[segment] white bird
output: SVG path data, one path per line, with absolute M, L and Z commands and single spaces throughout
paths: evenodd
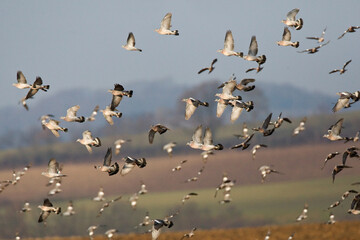
M 277 44 L 280 46 L 291 46 L 297 48 L 299 47 L 299 41 L 293 42 L 291 40 L 291 33 L 288 28 L 289 27 L 284 27 L 283 36 L 282 34 L 282 39 L 281 41 L 277 41 Z
M 43 123 L 42 121 L 42 126 L 48 128 L 53 134 L 54 135 L 57 137 L 59 137 L 60 136 L 58 132 L 59 131 L 67 132 L 69 130 L 66 128 L 64 128 L 60 126 L 59 125 L 60 122 L 56 120 L 52 119 L 49 119 L 46 123 L 46 119 Z
M 161 22 L 160 28 L 159 29 L 155 29 L 155 31 L 162 35 L 173 35 L 177 36 L 179 35 L 179 31 L 177 30 L 170 30 L 171 26 L 172 13 L 168 12 L 164 17 Z
M 138 192 L 139 195 L 143 195 L 147 193 L 149 191 L 146 189 L 146 185 L 142 182 L 141 183 L 140 190 Z
M 304 208 L 301 214 L 297 217 L 296 221 L 298 222 L 303 220 L 307 218 L 308 216 L 307 217 L 308 209 L 308 205 L 309 204 L 305 203 Z
M 195 235 L 194 231 L 195 232 L 197 228 L 196 227 L 192 229 L 189 233 L 185 233 L 180 240 L 184 239 L 185 238 L 190 238 L 194 236 Z
M 77 114 L 77 112 L 80 108 L 80 106 L 78 105 L 74 105 L 76 106 L 70 107 L 71 108 L 67 109 L 67 113 L 65 117 L 60 117 L 60 119 L 61 119 L 68 122 L 80 122 L 80 123 L 85 121 L 85 117 L 83 116 L 78 117 L 76 114 Z
M 120 172 L 121 175 L 123 176 L 127 174 L 136 166 L 140 167 L 138 168 L 143 168 L 145 167 L 147 163 L 145 158 L 138 158 L 140 159 L 133 158 L 129 156 L 125 157 L 127 158 L 123 158 L 124 163 L 125 162 Z
M 231 30 L 228 30 L 226 33 L 224 43 L 224 48 L 216 51 L 226 56 L 239 56 L 239 57 L 243 55 L 243 53 L 241 52 L 235 52 L 234 49 L 234 39 Z
M 186 160 L 182 160 L 180 163 L 180 164 L 173 168 L 172 169 L 173 172 L 178 171 L 180 171 L 182 168 L 182 164 L 186 163 L 188 161 Z
M 95 169 L 98 169 L 103 172 L 107 172 L 109 176 L 115 175 L 115 174 L 119 172 L 119 166 L 117 162 L 116 162 L 113 164 L 111 164 L 112 158 L 112 147 L 108 148 L 108 149 L 104 158 L 103 165 L 101 166 L 94 166 Z
M 173 148 L 176 146 L 176 142 L 171 142 L 163 146 L 163 150 L 167 152 L 170 158 L 171 157 L 172 157 Z
M 119 231 L 116 229 L 110 229 L 106 231 L 105 234 L 107 236 L 108 240 L 111 240 L 115 233 Z
M 62 190 L 60 187 L 61 187 L 61 182 L 56 182 L 55 185 L 56 186 L 47 193 L 49 194 L 47 195 L 52 196 L 63 191 Z
M 136 208 L 138 199 L 139 199 L 138 193 L 134 193 L 131 197 L 130 195 L 129 201 L 132 208 L 134 211 Z
M 165 226 L 169 228 L 171 228 L 173 226 L 173 222 L 171 221 L 165 221 L 160 219 L 156 219 L 154 220 L 153 221 L 153 225 L 151 231 L 152 236 L 152 240 L 157 240 L 161 232 L 162 227 Z
M 124 140 L 126 139 L 119 139 L 114 142 L 115 148 L 115 155 L 118 155 L 119 154 L 123 144 L 127 142 L 131 142 L 131 140 L 130 139 Z
M 72 201 L 71 200 L 68 204 L 67 210 L 61 214 L 63 215 L 61 216 L 71 216 L 75 214 L 75 211 L 74 210 Z
M 128 36 L 126 45 L 122 45 L 123 48 L 129 51 L 137 51 L 142 52 L 142 49 L 140 49 L 135 47 L 135 38 L 133 33 L 131 31 Z
M 42 172 L 42 175 L 47 177 L 49 178 L 64 177 L 67 175 L 62 174 L 60 169 L 59 164 L 56 160 L 55 158 L 51 158 L 48 163 L 48 168 L 46 172 Z
M 221 144 L 214 145 L 213 142 L 212 138 L 212 134 L 210 129 L 208 126 L 205 130 L 204 139 L 202 136 L 202 125 L 199 125 L 195 130 L 194 135 L 193 133 L 192 140 L 186 144 L 192 148 L 195 149 L 200 149 L 204 151 L 215 150 L 221 150 L 223 149 L 223 145 Z
M 29 202 L 25 202 L 23 207 L 22 208 L 19 212 L 23 213 L 28 212 L 32 210 L 30 206 Z
M 18 71 L 17 74 L 17 83 L 13 83 L 12 85 L 19 89 L 23 89 L 30 88 L 33 86 L 29 84 L 28 84 L 26 79 L 22 72 L 20 71 Z
M 92 112 L 90 116 L 86 118 L 86 121 L 95 121 L 95 117 L 97 114 L 99 110 L 99 105 L 96 105 Z
M 252 36 L 248 52 L 248 55 L 240 56 L 241 57 L 245 60 L 250 61 L 255 61 L 259 64 L 264 64 L 266 61 L 266 57 L 265 55 L 257 56 L 258 50 L 258 44 L 256 38 L 256 36 Z
M 104 192 L 102 187 L 101 186 L 96 197 L 93 198 L 93 201 L 103 201 L 105 200 L 104 196 Z
M 335 124 L 330 126 L 326 135 L 325 133 L 323 137 L 324 137 L 332 141 L 341 140 L 345 139 L 344 138 L 340 136 L 341 131 L 343 122 L 344 120 L 345 119 L 341 118 Z
M 121 118 L 122 114 L 121 112 L 116 112 L 118 111 L 112 110 L 111 111 L 110 106 L 105 106 L 107 107 L 103 110 L 100 110 L 100 112 L 102 112 L 105 119 L 110 125 L 113 125 L 114 123 L 112 117 L 114 117 Z
M 297 30 L 300 30 L 303 26 L 303 20 L 302 18 L 296 19 L 295 18 L 297 14 L 300 10 L 297 8 L 295 8 L 287 13 L 287 18 L 286 20 L 282 20 L 281 22 L 290 27 L 294 27 L 296 31 Z
M 299 126 L 295 128 L 293 132 L 293 136 L 295 136 L 299 134 L 300 132 L 305 130 L 305 124 L 307 120 L 307 119 L 305 116 L 300 122 Z
M 254 146 L 251 151 L 252 153 L 252 157 L 254 161 L 256 154 L 256 153 L 259 148 L 263 147 L 267 147 L 267 145 L 263 144 L 258 144 Z
M 91 155 L 92 151 L 92 146 L 96 147 L 100 147 L 101 146 L 101 142 L 99 138 L 98 137 L 94 138 L 93 139 L 91 131 L 87 130 L 82 133 L 82 139 L 77 139 L 76 142 L 78 142 L 86 147 L 86 148 Z

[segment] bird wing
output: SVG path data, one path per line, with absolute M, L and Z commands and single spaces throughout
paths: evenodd
M 217 116 L 218 118 L 221 117 L 221 116 L 226 108 L 228 106 L 222 101 L 224 100 L 220 99 L 217 104 Z
M 67 110 L 67 117 L 76 117 L 76 114 L 80 107 L 79 105 L 76 105 L 72 107 Z
M 113 148 L 109 147 L 105 156 L 104 159 L 103 165 L 105 166 L 109 166 L 111 165 L 112 155 L 112 149 Z
M 233 106 L 232 111 L 230 118 L 231 122 L 235 122 L 238 119 L 242 112 L 244 108 L 240 107 L 235 104 L 235 106 Z
M 229 81 L 224 83 L 223 89 L 223 93 L 228 95 L 232 95 L 233 91 L 234 91 L 237 84 L 235 80 L 232 79 L 230 80 Z
M 226 33 L 224 44 L 224 49 L 228 50 L 229 51 L 233 51 L 234 47 L 234 41 L 232 33 L 229 29 Z
M 130 46 L 134 47 L 135 45 L 135 38 L 132 32 L 130 32 L 127 39 L 127 45 Z
M 299 10 L 300 9 L 296 8 L 292 10 L 287 13 L 287 19 L 293 21 L 295 20 L 295 17 L 299 11 Z
M 334 134 L 339 135 L 341 132 L 341 130 L 344 119 L 342 118 L 336 122 L 331 128 L 331 130 Z
M 284 30 L 282 38 L 283 41 L 291 41 L 291 33 L 288 28 L 289 27 L 284 27 Z
M 44 199 L 44 201 L 43 206 L 52 207 L 53 206 L 49 199 L 48 198 Z
M 148 136 L 149 142 L 151 145 L 153 142 L 155 133 L 157 132 L 152 129 L 150 129 L 149 132 Z
M 113 112 L 114 111 L 116 107 L 120 104 L 121 101 L 123 96 L 121 95 L 113 95 L 110 108 Z
M 350 60 L 348 61 L 344 64 L 343 69 L 345 69 L 345 67 L 353 60 Z
M 35 85 L 40 86 L 43 84 L 42 78 L 41 80 L 41 77 L 36 77 L 36 79 L 33 84 L 33 86 L 37 86 Z
M 248 55 L 252 56 L 256 56 L 258 52 L 258 46 L 256 38 L 256 36 L 252 36 L 249 48 Z
M 51 173 L 57 173 L 59 165 L 58 164 L 55 158 L 51 158 L 48 163 L 48 172 Z
M 205 130 L 204 139 L 204 145 L 213 145 L 212 134 L 212 133 L 209 127 L 208 126 Z
M 199 144 L 202 144 L 203 141 L 202 136 L 202 125 L 199 125 L 195 130 L 193 135 L 192 138 L 193 141 Z
M 270 113 L 266 119 L 264 121 L 262 127 L 263 129 L 267 129 L 271 119 L 272 115 L 272 113 Z
M 333 112 L 336 112 L 340 110 L 346 106 L 348 105 L 350 99 L 345 97 L 340 97 L 337 101 L 337 102 L 332 109 Z
M 189 120 L 191 116 L 192 116 L 195 111 L 197 107 L 194 104 L 190 103 L 187 102 L 186 104 L 185 115 L 185 119 L 188 120 Z
M 211 67 L 213 67 L 213 65 L 217 62 L 217 58 L 213 59 L 213 60 L 211 64 Z
M 26 84 L 27 82 L 26 78 L 25 77 L 21 71 L 18 71 L 17 74 L 17 81 L 18 83 L 22 83 Z
M 24 100 L 26 100 L 33 97 L 38 91 L 38 89 L 33 89 L 31 87 L 27 94 Z
M 84 131 L 82 135 L 84 140 L 89 141 L 93 139 L 92 136 L 92 135 L 91 131 L 87 130 L 85 131 Z
M 247 79 L 240 80 L 242 81 L 240 83 L 245 86 L 249 83 L 254 82 L 255 82 L 255 79 L 251 79 L 247 78 Z
M 50 214 L 50 212 L 44 211 L 42 211 L 38 220 L 38 222 L 42 222 L 46 220 L 46 219 Z
M 200 74 L 205 71 L 210 69 L 206 67 L 207 68 L 203 68 L 197 73 Z
M 171 24 L 172 13 L 167 13 L 164 17 L 161 22 L 161 29 L 163 29 L 170 30 Z

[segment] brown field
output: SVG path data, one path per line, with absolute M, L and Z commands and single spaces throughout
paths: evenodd
M 139 189 L 141 180 L 145 182 L 149 191 L 155 192 L 216 187 L 221 181 L 223 172 L 227 172 L 230 178 L 237 180 L 237 185 L 258 184 L 261 179 L 257 168 L 262 165 L 272 165 L 284 175 L 270 175 L 267 180 L 271 182 L 282 181 L 293 181 L 328 177 L 331 187 L 331 172 L 335 164 L 341 164 L 341 155 L 329 161 L 324 170 L 320 169 L 327 154 L 334 151 L 343 152 L 348 145 L 341 143 L 329 143 L 331 144 L 297 146 L 285 148 L 264 148 L 259 150 L 254 161 L 252 160 L 250 150 L 223 150 L 210 157 L 205 165 L 205 169 L 197 182 L 184 183 L 186 179 L 197 175 L 197 171 L 204 165 L 198 151 L 190 149 L 188 155 L 175 156 L 171 158 L 167 156 L 156 158 L 147 158 L 148 164 L 144 169 L 136 168 L 126 176 L 115 175 L 110 177 L 106 174 L 95 170 L 93 166 L 101 163 L 103 159 L 91 160 L 87 163 L 75 164 L 65 164 L 62 172 L 69 176 L 64 179 L 62 185 L 63 192 L 55 196 L 59 199 L 74 199 L 94 196 L 102 185 L 107 195 L 126 194 L 133 193 Z M 45 187 L 48 179 L 40 174 L 46 170 L 46 166 L 30 168 L 17 185 L 8 187 L 1 195 L 1 201 L 39 201 L 44 198 L 51 187 Z M 338 174 L 337 178 L 347 175 L 358 175 L 359 160 L 349 159 L 347 164 L 355 168 L 345 170 Z M 183 170 L 176 172 L 170 170 L 185 158 L 189 161 L 183 165 Z M 11 170 L 1 170 L 0 179 L 11 179 Z M 120 157 L 114 156 L 113 161 L 119 161 Z
M 245 228 L 227 229 L 222 229 L 204 230 L 198 229 L 195 233 L 193 240 L 220 240 L 218 239 L 227 240 L 259 240 L 264 239 L 269 229 L 271 232 L 270 240 L 282 240 L 287 239 L 293 232 L 295 234 L 293 239 L 302 240 L 356 240 L 360 239 L 360 221 L 345 221 L 343 222 L 338 222 L 332 225 L 322 224 L 298 224 L 278 226 L 269 226 Z M 146 240 L 151 239 L 151 234 L 127 234 L 125 235 L 117 235 L 112 239 L 133 240 Z M 168 232 L 165 229 L 158 239 L 161 240 L 179 240 L 185 232 Z M 77 240 L 90 239 L 87 237 L 69 237 L 65 238 L 55 237 L 48 237 L 47 240 Z M 97 235 L 94 239 L 96 240 L 107 239 L 106 237 Z M 29 240 L 35 240 L 44 239 L 46 238 L 26 238 Z

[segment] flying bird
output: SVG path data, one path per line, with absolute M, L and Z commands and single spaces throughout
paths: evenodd
M 133 90 L 127 90 L 129 91 L 124 90 L 124 87 L 120 84 L 114 84 L 114 89 L 107 90 L 113 95 L 111 103 L 110 108 L 111 111 L 115 111 L 117 106 L 119 105 L 123 97 L 123 96 L 127 96 L 127 97 L 131 98 L 133 94 Z
M 297 217 L 296 221 L 299 222 L 307 218 L 308 216 L 307 217 L 308 211 L 308 205 L 309 204 L 305 203 L 304 208 L 301 214 Z
M 347 157 L 352 158 L 357 157 L 355 158 L 360 158 L 360 156 L 358 154 L 357 150 L 358 150 L 360 149 L 354 146 L 351 147 L 346 149 L 344 153 L 343 152 L 342 160 L 342 164 L 345 165 L 346 163 Z
M 120 200 L 122 197 L 123 196 L 119 196 L 109 201 L 105 202 L 101 208 L 100 209 L 96 217 L 100 217 L 104 211 L 105 209 L 106 208 L 110 206 L 110 204 L 115 202 L 116 201 Z
M 244 102 L 240 100 L 229 100 L 228 103 L 232 106 L 232 110 L 230 118 L 230 121 L 233 123 L 239 118 L 241 114 L 244 109 L 248 112 L 250 112 L 253 108 L 253 101 L 250 101 Z
M 95 117 L 97 114 L 99 110 L 99 105 L 96 105 L 92 112 L 90 116 L 86 118 L 86 121 L 95 121 Z
M 353 60 L 348 60 L 343 66 L 341 69 L 335 69 L 329 72 L 329 74 L 336 73 L 334 72 L 339 72 L 340 74 L 340 75 L 346 72 L 347 71 L 346 66 Z
M 186 103 L 185 114 L 185 120 L 189 120 L 195 111 L 200 105 L 203 106 L 208 107 L 209 105 L 209 103 L 200 101 L 200 100 L 189 97 L 191 98 L 186 98 L 181 100 Z
M 246 123 L 244 121 L 242 128 L 242 134 L 234 134 L 234 136 L 240 139 L 245 139 L 249 137 L 249 133 L 248 135 L 249 130 Z
M 195 227 L 196 228 L 192 228 L 192 229 L 189 233 L 185 233 L 181 238 L 180 240 L 184 239 L 185 238 L 190 238 L 194 236 L 195 235 L 194 231 L 195 232 L 197 228 Z
M 110 176 L 114 175 L 119 172 L 119 166 L 117 162 L 111 165 L 112 157 L 112 149 L 110 146 L 107 150 L 105 157 L 104 156 L 103 166 L 94 166 L 95 169 L 98 169 L 103 172 L 107 172 L 109 175 Z
M 129 201 L 132 208 L 134 211 L 136 208 L 138 199 L 139 199 L 138 193 L 134 193 L 131 197 L 130 195 Z
M 139 189 L 138 193 L 139 195 L 143 195 L 147 193 L 148 193 L 148 189 L 147 191 L 145 183 L 141 181 L 140 191 Z
M 86 148 L 91 155 L 92 151 L 92 147 L 99 147 L 101 146 L 101 142 L 99 138 L 98 137 L 94 138 L 93 139 L 91 131 L 87 130 L 82 133 L 82 139 L 77 139 L 76 142 L 78 142 L 86 147 Z
M 253 136 L 254 136 L 254 132 L 253 134 L 249 135 L 248 136 L 243 142 L 232 147 L 230 148 L 233 149 L 238 148 L 242 148 L 242 150 L 243 150 L 247 149 L 250 145 L 250 143 L 249 143 Z
M 58 193 L 62 192 L 61 185 L 61 181 L 57 181 L 55 184 L 55 187 L 51 189 L 48 193 L 48 196 L 52 196 Z
M 140 167 L 138 168 L 143 168 L 145 167 L 147 163 L 145 158 L 140 158 L 138 159 L 128 156 L 125 158 L 123 158 L 124 163 L 125 162 L 120 172 L 120 175 L 123 176 L 127 174 L 136 166 Z
M 284 27 L 283 36 L 282 34 L 282 39 L 281 41 L 277 41 L 278 46 L 291 46 L 297 48 L 299 47 L 299 41 L 293 42 L 291 40 L 291 33 L 288 28 L 289 27 Z
M 148 226 L 151 222 L 152 221 L 149 215 L 149 212 L 146 212 L 145 217 L 144 216 L 143 221 L 133 228 L 143 227 L 144 226 Z
M 295 128 L 293 132 L 293 136 L 295 136 L 299 134 L 301 132 L 305 130 L 305 124 L 307 120 L 307 117 L 304 117 L 300 122 L 298 127 Z
M 131 140 L 130 139 L 124 140 L 126 139 L 119 139 L 114 142 L 115 148 L 115 155 L 118 155 L 119 154 L 123 144 L 127 142 L 131 142 Z
M 340 154 L 339 152 L 331 152 L 333 153 L 329 153 L 325 159 L 324 162 L 323 166 L 320 168 L 323 169 L 324 168 L 327 162 L 336 156 Z
M 355 30 L 360 28 L 360 26 L 350 26 L 349 28 L 345 30 L 343 34 L 338 37 L 338 39 L 341 39 L 346 33 L 350 33 L 355 32 L 357 31 Z
M 26 104 L 26 100 L 31 98 L 40 90 L 42 90 L 46 92 L 50 87 L 50 85 L 43 85 L 43 81 L 42 81 L 41 77 L 36 77 L 36 79 L 33 84 L 32 84 L 30 89 L 25 97 L 20 100 L 20 101 L 26 109 L 27 111 L 28 109 L 28 108 Z
M 259 64 L 264 64 L 266 61 L 266 57 L 265 55 L 257 56 L 258 50 L 258 44 L 256 38 L 256 36 L 252 36 L 250 43 L 249 49 L 248 51 L 248 55 L 241 55 L 239 56 L 248 61 L 255 61 Z
M 60 137 L 59 131 L 67 132 L 68 130 L 69 129 L 59 126 L 60 122 L 54 119 L 49 119 L 46 121 L 42 122 L 42 124 L 43 128 L 47 128 L 52 132 L 55 137 Z
M 160 124 L 158 124 L 151 126 L 151 127 L 148 134 L 149 143 L 152 144 L 154 139 L 155 134 L 157 131 L 160 135 L 164 133 L 168 130 L 170 129 L 165 126 Z
M 351 203 L 350 209 L 348 211 L 349 214 L 353 214 L 356 215 L 360 214 L 360 194 L 356 194 Z
M 313 48 L 306 49 L 302 51 L 298 51 L 298 53 L 301 53 L 308 52 L 308 54 L 313 54 L 319 51 L 320 48 L 328 44 L 330 41 L 329 41 L 325 43 L 320 45 Z
M 188 161 L 186 160 L 182 160 L 179 165 L 175 166 L 177 167 L 172 168 L 172 172 L 179 171 L 182 169 L 182 165 Z
M 81 117 L 76 116 L 77 112 L 78 111 L 80 107 L 79 105 L 74 105 L 76 106 L 70 107 L 71 108 L 67 109 L 67 113 L 65 117 L 60 117 L 60 119 L 61 119 L 68 122 L 80 122 L 80 123 L 85 121 L 85 117 L 83 116 L 79 116 Z
M 46 223 L 45 222 L 47 218 L 50 214 L 52 212 L 57 213 L 55 214 L 59 214 L 61 213 L 61 209 L 62 208 L 58 207 L 59 208 L 53 207 L 53 205 L 47 197 L 44 201 L 43 205 L 40 205 L 37 207 L 41 209 L 41 213 L 39 218 L 38 221 L 39 223 L 42 222 Z
M 152 240 L 157 240 L 161 232 L 162 227 L 164 226 L 170 228 L 173 226 L 173 222 L 171 221 L 165 221 L 161 219 L 157 219 L 153 220 L 153 225 L 151 231 L 152 236 Z
M 258 131 L 264 135 L 262 136 L 268 136 L 272 134 L 274 132 L 275 128 L 275 127 L 271 129 L 268 129 L 269 124 L 271 120 L 272 114 L 271 112 L 264 121 L 261 127 L 253 128 L 254 131 Z
M 281 173 L 274 169 L 269 166 L 265 165 L 261 166 L 258 170 L 260 171 L 262 178 L 262 183 L 264 183 L 267 176 L 268 175 L 272 173 L 274 173 L 281 174 Z
M 163 146 L 163 150 L 167 152 L 170 158 L 171 157 L 172 157 L 173 148 L 175 147 L 177 143 L 175 142 L 172 142 L 168 143 Z
M 269 124 L 274 126 L 274 128 L 279 128 L 282 124 L 284 121 L 290 123 L 291 125 L 292 121 L 288 118 L 286 117 L 282 117 L 282 112 L 281 112 L 278 117 L 278 119 L 274 122 L 270 122 Z
M 192 148 L 195 149 L 200 149 L 204 151 L 215 150 L 221 150 L 223 149 L 223 145 L 221 144 L 214 145 L 213 142 L 212 138 L 212 134 L 210 129 L 208 126 L 205 130 L 204 139 L 202 136 L 202 125 L 199 125 L 195 130 L 194 135 L 193 133 L 192 140 L 186 144 Z
M 93 201 L 103 201 L 105 200 L 104 196 L 104 192 L 102 187 L 101 186 L 96 197 L 93 198 Z
M 68 176 L 61 173 L 61 169 L 58 162 L 57 162 L 55 158 L 51 158 L 48 163 L 48 167 L 46 172 L 42 172 L 41 174 L 49 178 L 63 177 Z
M 296 16 L 300 10 L 301 9 L 295 8 L 287 13 L 287 17 L 286 20 L 284 20 L 280 21 L 289 27 L 294 27 L 296 31 L 297 30 L 300 30 L 303 26 L 303 20 L 302 18 L 296 19 Z
M 23 207 L 22 208 L 19 212 L 22 213 L 28 212 L 32 210 L 30 206 L 29 202 L 25 202 Z
M 234 49 L 234 39 L 231 31 L 229 29 L 226 33 L 224 43 L 224 48 L 216 51 L 226 56 L 239 56 L 239 57 L 243 55 L 243 53 L 241 52 L 235 52 Z
M 251 151 L 252 153 L 252 159 L 255 160 L 256 153 L 259 148 L 263 147 L 267 147 L 267 145 L 263 144 L 258 144 L 254 146 Z
M 100 110 L 100 112 L 102 112 L 105 119 L 110 125 L 113 125 L 114 123 L 112 117 L 114 117 L 121 118 L 122 114 L 121 112 L 113 111 L 110 106 L 105 106 L 107 107 L 103 110 Z
M 192 192 L 187 194 L 183 197 L 182 201 L 182 205 L 183 204 L 193 196 L 197 196 L 199 194 Z
M 333 181 L 332 180 L 333 184 L 335 180 L 335 176 L 345 168 L 352 168 L 351 166 L 343 165 L 336 165 L 333 170 L 332 173 L 332 179 Z
M 74 210 L 72 201 L 69 201 L 68 206 L 66 211 L 62 213 L 62 216 L 71 216 L 75 214 L 75 211 Z
M 324 41 L 324 37 L 327 27 L 325 27 L 325 28 L 322 32 L 321 36 L 319 37 L 306 37 L 306 39 L 317 40 L 318 43 L 320 43 Z
M 119 232 L 118 231 L 117 229 L 110 229 L 106 231 L 105 234 L 107 236 L 108 240 L 111 240 L 115 233 Z
M 171 26 L 172 13 L 167 13 L 163 19 L 162 18 L 161 24 L 159 29 L 155 29 L 155 31 L 162 35 L 173 35 L 177 36 L 179 35 L 179 31 L 177 30 L 170 30 Z
M 23 89 L 30 88 L 33 86 L 29 84 L 28 84 L 26 79 L 23 73 L 21 72 L 23 71 L 17 71 L 17 83 L 13 83 L 12 85 L 19 89 Z
M 122 45 L 123 48 L 129 51 L 137 51 L 142 52 L 142 49 L 140 49 L 135 47 L 135 38 L 133 33 L 131 31 L 128 36 L 126 45 Z
M 197 73 L 200 74 L 205 71 L 208 70 L 208 74 L 209 74 L 215 69 L 214 65 L 217 61 L 217 58 L 215 58 L 212 62 L 210 66 L 210 67 L 203 68 Z
M 324 137 L 332 141 L 343 140 L 344 138 L 340 136 L 341 131 L 344 119 L 342 118 L 341 117 L 335 124 L 330 126 L 326 135 L 325 133 L 323 136 Z

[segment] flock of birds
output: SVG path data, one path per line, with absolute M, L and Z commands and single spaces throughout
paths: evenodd
M 51 131 L 56 137 L 60 136 L 59 132 L 67 132 L 68 129 L 60 126 L 60 120 L 70 122 L 77 122 L 94 121 L 98 112 L 102 112 L 105 119 L 110 125 L 114 124 L 113 117 L 118 118 L 123 117 L 117 108 L 124 97 L 132 98 L 133 90 L 125 90 L 121 84 L 115 84 L 114 88 L 107 91 L 113 95 L 110 104 L 100 110 L 97 105 L 89 117 L 76 116 L 80 106 L 76 105 L 68 109 L 66 115 L 57 121 L 52 114 L 43 115 L 40 119 L 42 127 Z M 228 105 L 232 108 L 230 119 L 232 123 L 238 119 L 243 111 L 249 112 L 254 109 L 254 101 L 244 101 L 240 95 L 234 95 L 235 91 L 251 92 L 255 87 L 255 79 L 247 78 L 242 80 L 238 83 L 234 74 L 230 79 L 219 86 L 220 92 L 216 94 L 217 109 L 216 116 L 220 118 Z M 251 144 L 254 134 L 260 134 L 268 138 L 285 122 L 292 124 L 291 120 L 280 113 L 276 119 L 272 119 L 272 113 L 270 113 L 259 127 L 249 129 L 244 122 L 242 133 L 234 136 L 243 141 L 230 148 L 246 150 Z M 253 68 L 247 69 L 246 72 L 255 71 L 260 72 L 267 60 L 265 55 L 258 55 L 258 44 L 255 36 L 251 37 L 248 54 L 234 51 L 234 41 L 232 33 L 229 29 L 225 34 L 224 47 L 217 51 L 226 56 L 236 56 L 248 61 L 255 61 L 258 65 Z M 127 174 L 136 166 L 140 168 L 146 167 L 147 163 L 145 158 L 136 158 L 129 156 L 122 158 L 123 166 L 119 166 L 118 162 L 112 162 L 112 147 L 108 147 L 102 164 L 93 167 L 111 176 L 119 174 L 123 176 Z M 211 129 L 206 127 L 203 134 L 203 125 L 198 125 L 195 130 L 191 139 L 187 144 L 190 148 L 201 150 L 201 155 L 205 164 L 210 155 L 225 148 L 221 143 L 214 144 Z M 304 23 L 303 18 L 295 19 L 300 9 L 294 9 L 287 13 L 287 19 L 282 21 L 285 25 L 282 40 L 276 43 L 280 46 L 291 46 L 296 48 L 300 45 L 299 41 L 292 42 L 290 29 L 301 30 Z M 20 89 L 30 89 L 25 97 L 19 101 L 28 111 L 29 108 L 26 101 L 33 98 L 39 90 L 46 92 L 50 89 L 50 85 L 43 85 L 42 77 L 37 77 L 33 84 L 28 84 L 23 72 L 17 71 L 17 82 L 12 85 Z M 174 224 L 172 218 L 181 213 L 181 207 L 178 211 L 164 218 L 151 219 L 148 212 L 141 223 L 134 228 L 152 226 L 147 232 L 151 232 L 152 240 L 157 240 L 163 227 L 171 228 Z M 48 161 L 48 169 L 41 174 L 49 179 L 47 186 L 55 185 L 55 188 L 49 191 L 48 196 L 61 192 L 61 180 L 67 176 L 62 173 L 62 166 L 53 158 Z M 45 198 L 42 205 L 37 206 L 41 211 L 38 221 L 45 223 L 51 212 L 65 216 L 71 216 L 75 214 L 72 201 L 70 201 L 66 211 L 61 214 L 61 207 L 55 207 L 48 198 Z M 359 132 L 353 137 L 340 136 L 344 119 L 342 118 L 329 128 L 324 137 L 332 141 L 357 142 L 359 138 Z M 360 92 L 338 92 L 339 98 L 332 110 L 337 112 L 344 108 L 349 108 L 360 99 Z M 219 203 L 226 204 L 231 202 L 231 190 L 236 182 L 224 174 L 221 182 L 216 188 L 214 197 L 216 198 L 219 191 L 223 191 L 223 196 Z M 342 163 L 335 166 L 332 175 L 334 181 L 337 174 L 344 169 L 352 167 L 346 164 L 347 158 L 359 158 L 358 152 L 359 148 L 353 146 L 345 150 L 342 156 Z M 341 199 L 330 206 L 329 210 L 339 205 L 351 194 L 355 194 L 348 212 L 352 214 L 360 214 L 360 194 L 355 190 L 346 191 Z M 93 136 L 90 130 L 86 130 L 77 141 L 86 147 L 90 155 L 95 147 L 101 146 L 101 139 Z M 199 106 L 208 107 L 209 103 L 191 97 L 181 100 L 186 103 L 185 112 L 185 120 L 189 120 Z M 167 13 L 161 23 L 160 28 L 155 30 L 158 34 L 179 36 L 179 30 L 171 30 L 172 13 Z M 100 217 L 105 210 L 123 197 L 119 196 L 109 201 L 105 201 L 103 189 L 101 187 L 97 195 L 92 201 L 104 202 L 96 217 Z M 29 164 L 21 171 L 13 173 L 13 179 L 0 182 L 0 192 L 10 185 L 15 185 L 30 167 Z M 148 136 L 149 144 L 153 143 L 156 133 L 160 135 L 165 133 L 170 129 L 161 123 L 151 126 Z M 306 37 L 319 42 L 319 46 L 301 51 L 311 54 L 318 52 L 320 48 L 330 43 L 330 40 L 324 44 L 326 27 L 320 37 Z M 263 184 L 271 173 L 283 174 L 272 166 L 264 165 L 258 168 Z M 146 185 L 142 182 L 140 190 L 131 196 L 129 200 L 131 207 L 135 209 L 139 196 L 147 193 Z M 130 32 L 128 36 L 126 45 L 121 46 L 126 50 L 143 52 L 135 46 L 135 39 L 134 34 Z M 131 140 L 119 139 L 114 142 L 116 156 L 120 153 L 121 146 Z M 293 131 L 294 136 L 305 130 L 306 116 Z M 260 143 L 254 145 L 251 151 L 254 160 L 258 150 L 269 146 Z M 171 141 L 162 148 L 171 156 L 176 143 Z M 218 60 L 214 59 L 209 67 L 199 70 L 198 74 L 208 71 L 209 75 L 215 68 L 215 64 Z M 308 206 L 306 203 L 303 210 L 295 221 L 301 221 L 307 218 Z M 333 69 L 329 74 L 338 72 L 344 74 L 352 60 L 348 60 L 341 69 Z M 102 225 L 93 225 L 88 228 L 88 236 L 92 239 L 96 230 Z M 187 200 L 199 194 L 192 192 L 183 197 L 180 204 L 184 205 Z M 354 32 L 360 26 L 351 26 L 337 39 L 341 39 L 345 34 Z M 187 160 L 183 160 L 171 170 L 175 172 L 180 171 Z M 110 240 L 118 230 L 109 228 L 105 234 Z M 204 169 L 205 165 L 197 172 L 198 176 L 186 180 L 186 182 L 197 181 Z M 193 237 L 197 228 L 195 226 L 190 232 L 185 234 L 181 239 Z M 333 152 L 326 157 L 323 168 L 328 161 L 341 153 Z M 31 210 L 30 204 L 26 203 L 20 212 L 25 213 Z M 330 213 L 329 224 L 335 223 L 334 215 Z M 270 230 L 265 238 L 270 239 Z M 295 233 L 292 233 L 288 239 L 292 239 Z M 19 234 L 16 239 L 20 239 Z

